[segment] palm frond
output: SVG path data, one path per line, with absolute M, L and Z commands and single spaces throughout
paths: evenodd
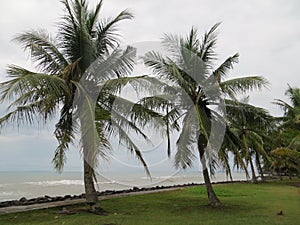
M 194 151 L 195 144 L 197 143 L 197 135 L 198 131 L 197 120 L 197 112 L 194 110 L 190 110 L 185 116 L 183 120 L 183 123 L 179 137 L 176 143 L 177 149 L 175 156 L 174 163 L 175 167 L 177 168 L 181 168 L 185 169 L 189 167 L 192 167 L 194 159 L 196 158 Z
M 226 94 L 230 97 L 234 98 L 237 95 L 241 94 L 245 94 L 251 91 L 256 90 L 260 90 L 269 86 L 269 82 L 264 78 L 259 76 L 250 76 L 248 77 L 244 77 L 227 80 L 220 83 L 220 86 L 224 94 Z
M 274 101 L 273 103 L 279 106 L 285 111 L 287 112 L 288 111 L 294 111 L 294 107 L 291 105 L 280 99 L 275 99 L 275 103 Z
M 236 166 L 238 169 L 241 168 L 245 171 L 246 175 L 247 179 L 248 178 L 250 177 L 248 171 L 247 166 L 244 161 L 243 158 L 242 154 L 240 151 L 240 150 L 243 146 L 243 145 L 240 138 L 239 137 L 239 130 L 238 130 L 235 128 L 227 127 L 226 130 L 224 138 L 224 143 L 223 141 L 222 149 L 224 149 L 224 148 L 228 151 L 232 152 L 234 156 L 234 165 L 232 166 Z
M 21 101 L 17 99 L 17 103 L 26 103 L 25 99 L 30 98 L 32 101 L 37 100 L 42 98 L 46 99 L 49 95 L 54 96 L 59 100 L 63 96 L 68 92 L 68 88 L 66 85 L 65 81 L 57 76 L 50 76 L 46 74 L 35 73 L 25 69 L 17 66 L 12 65 L 8 67 L 7 73 L 12 79 L 2 83 L 0 87 L 1 100 L 9 100 L 14 99 L 25 94 L 24 98 L 27 93 L 32 93 L 32 95 L 28 96 Z
M 24 119 L 24 122 L 32 123 L 31 119 L 34 114 L 39 114 L 40 118 L 46 120 L 54 115 L 59 104 L 61 102 L 66 98 L 68 98 L 68 88 L 64 80 L 55 75 L 51 76 L 45 74 L 41 74 L 32 72 L 20 67 L 14 66 L 9 66 L 8 73 L 12 79 L 2 83 L 0 87 L 1 101 L 9 100 L 11 102 L 8 108 L 14 110 L 10 116 L 12 118 L 14 118 L 20 122 L 20 120 Z M 13 114 L 17 117 L 12 117 Z
M 78 55 L 80 55 L 78 51 L 80 47 L 78 41 L 77 43 L 77 38 L 81 37 L 78 35 L 79 24 L 74 15 L 74 13 L 70 4 L 68 0 L 62 0 L 62 2 L 65 8 L 67 13 L 62 18 L 63 20 L 59 28 L 58 39 L 60 42 L 60 48 L 62 48 L 65 55 L 68 59 L 69 61 L 73 62 L 77 60 L 78 60 Z
M 142 105 L 146 108 L 155 110 L 160 111 L 160 110 L 164 111 L 167 107 L 175 107 L 174 103 L 171 103 L 175 100 L 173 95 L 166 94 L 162 94 L 160 95 L 150 96 L 142 98 L 139 102 Z
M 156 95 L 161 92 L 170 92 L 170 89 L 166 89 L 168 88 L 166 84 L 157 79 L 156 78 L 143 75 L 139 76 L 130 77 L 126 76 L 105 80 L 101 87 L 101 92 L 105 93 L 114 94 L 112 95 L 120 94 L 123 88 L 127 87 L 127 85 L 133 88 L 136 93 L 142 93 L 152 95 L 150 96 Z M 166 99 L 168 95 L 166 93 Z
M 133 17 L 132 13 L 127 10 L 124 10 L 118 15 L 114 18 L 108 19 L 109 20 L 104 20 L 96 25 L 96 44 L 98 52 L 98 56 L 99 56 L 104 53 L 107 53 L 109 49 L 108 50 L 109 47 L 113 49 L 118 45 L 118 39 L 119 35 L 116 34 L 117 27 L 118 23 L 124 20 L 131 20 Z
M 87 24 L 88 30 L 89 33 L 93 35 L 95 32 L 95 27 L 98 20 L 98 17 L 103 4 L 103 0 L 100 0 L 95 7 L 96 8 L 92 11 L 89 11 L 88 16 Z
M 211 62 L 216 59 L 216 55 L 214 50 L 216 43 L 216 36 L 217 36 L 216 32 L 220 24 L 221 23 L 217 23 L 207 32 L 205 34 L 202 40 L 202 42 L 199 49 L 199 55 L 198 55 L 211 69 L 212 67 Z
M 298 88 L 294 88 L 289 85 L 288 84 L 288 88 L 285 94 L 287 96 L 288 96 L 292 103 L 294 107 L 299 107 L 300 105 L 300 89 Z
M 151 177 L 151 174 L 148 167 L 146 162 L 143 157 L 142 153 L 140 149 L 132 140 L 126 131 L 120 126 L 116 123 L 114 125 L 115 129 L 113 129 L 113 133 L 117 134 L 121 143 L 125 143 L 123 144 L 128 148 L 131 153 L 135 154 L 138 159 L 142 164 L 145 170 L 146 174 L 150 177 Z
M 252 123 L 254 122 L 258 124 L 262 127 L 267 127 L 271 124 L 272 118 L 269 114 L 268 111 L 262 108 L 254 106 L 250 104 L 240 102 L 232 100 L 227 99 L 225 100 L 226 104 L 226 108 L 227 116 L 230 120 L 231 122 L 239 124 L 242 126 L 246 126 L 246 123 Z M 243 120 L 244 124 L 240 124 L 242 123 Z
M 166 51 L 170 53 L 170 57 L 171 56 L 176 59 L 176 58 L 180 57 L 180 51 L 183 41 L 178 35 L 174 35 L 170 33 L 171 34 L 164 34 L 162 40 L 162 45 L 165 47 Z
M 20 43 L 25 50 L 29 50 L 32 60 L 36 62 L 39 69 L 43 72 L 52 74 L 56 74 L 62 71 L 68 64 L 68 62 L 58 49 L 57 45 L 47 32 L 44 30 L 39 30 L 37 31 L 31 31 L 21 34 L 14 38 L 14 40 Z
M 195 53 L 196 53 L 199 47 L 200 42 L 198 38 L 198 34 L 196 33 L 198 33 L 196 28 L 192 27 L 192 30 L 191 28 L 190 32 L 185 41 L 182 41 L 182 43 L 185 43 L 184 46 L 186 48 Z
M 89 23 L 88 19 L 89 15 L 86 2 L 82 1 L 75 0 L 70 3 L 66 0 L 63 3 L 67 10 L 67 14 L 63 17 L 63 21 L 60 26 L 60 31 L 58 35 L 58 38 L 60 42 L 60 47 L 65 55 L 69 61 L 74 62 L 80 59 L 81 67 L 83 73 L 89 66 L 97 57 L 97 53 L 93 39 L 88 27 Z
M 82 82 L 93 80 L 97 85 L 101 85 L 104 82 L 112 78 L 117 77 L 122 77 L 129 74 L 133 70 L 134 64 L 134 60 L 136 53 L 136 49 L 128 46 L 124 52 L 120 49 L 116 49 L 109 55 L 105 57 L 100 57 L 95 60 L 89 67 L 85 72 L 84 76 L 82 78 Z
M 54 132 L 55 136 L 58 141 L 58 147 L 56 148 L 52 163 L 57 171 L 62 172 L 63 169 L 66 162 L 66 152 L 69 148 L 69 145 L 72 144 L 75 138 L 76 128 L 75 122 L 72 117 L 73 116 L 69 113 L 64 113 L 66 114 L 62 114 L 57 124 L 56 123 L 56 128 Z
M 187 93 L 191 93 L 192 90 L 191 83 L 195 83 L 191 77 L 187 75 L 184 78 L 182 71 L 177 65 L 175 62 L 170 59 L 167 60 L 162 57 L 162 55 L 156 52 L 148 52 L 143 59 L 144 59 L 144 63 L 152 69 L 154 73 L 158 74 L 161 78 L 165 79 L 172 84 L 178 85 L 181 88 Z M 186 81 L 186 78 L 190 78 L 188 79 Z
M 217 80 L 220 85 L 222 78 L 226 76 L 228 72 L 228 70 L 233 69 L 233 65 L 236 63 L 238 63 L 239 55 L 237 52 L 236 54 L 228 58 L 215 70 L 214 69 L 213 75 Z
M 112 126 L 116 124 L 118 124 L 119 127 L 122 127 L 126 133 L 133 132 L 141 137 L 145 140 L 150 142 L 150 141 L 145 133 L 137 126 L 136 121 L 132 122 L 130 119 L 125 116 L 124 116 L 115 110 L 112 110 L 111 122 L 110 122 Z
M 93 99 L 93 95 L 92 97 L 87 89 L 79 83 L 73 82 L 73 84 L 77 87 L 77 91 L 75 95 L 73 104 L 75 109 L 77 105 L 77 113 L 73 112 L 73 120 L 79 121 L 80 125 L 81 133 L 81 140 L 83 151 L 83 155 L 85 160 L 92 168 L 96 168 L 97 166 L 99 154 L 99 136 L 96 128 L 95 121 L 95 117 L 96 99 Z
M 33 124 L 37 123 L 40 119 L 44 119 L 44 114 L 42 114 L 40 109 L 42 108 L 41 105 L 44 104 L 40 101 L 41 102 L 37 102 L 22 106 L 17 107 L 16 109 L 8 113 L 2 117 L 0 119 L 0 127 L 2 127 L 6 125 L 16 123 L 18 126 L 24 123 L 25 124 L 33 125 Z
M 298 132 L 298 134 L 294 136 L 288 146 L 288 148 L 293 149 L 294 149 L 300 152 L 300 135 Z

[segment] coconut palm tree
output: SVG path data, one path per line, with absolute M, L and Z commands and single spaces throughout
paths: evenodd
M 256 76 L 250 77 L 238 78 L 230 80 L 224 80 L 229 70 L 233 68 L 233 64 L 237 63 L 239 55 L 235 54 L 224 61 L 220 66 L 215 69 L 214 64 L 216 60 L 215 46 L 216 42 L 216 30 L 220 24 L 215 24 L 204 36 L 202 41 L 198 39 L 197 32 L 193 27 L 186 38 L 170 35 L 165 35 L 163 42 L 167 49 L 167 56 L 163 56 L 162 53 L 154 52 L 150 52 L 145 55 L 144 60 L 145 64 L 156 74 L 172 88 L 163 90 L 168 94 L 173 96 L 171 105 L 178 115 L 176 120 L 181 122 L 180 133 L 177 143 L 177 149 L 175 159 L 175 166 L 183 168 L 191 167 L 195 158 L 195 154 L 193 150 L 196 149 L 199 155 L 208 196 L 209 201 L 212 206 L 218 206 L 222 204 L 216 195 L 211 184 L 209 172 L 213 173 L 217 162 L 221 158 L 216 151 L 220 148 L 224 137 L 231 138 L 227 133 L 226 122 L 223 118 L 222 111 L 226 108 L 224 104 L 223 97 L 235 98 L 236 94 L 244 93 L 255 88 L 259 89 L 268 83 L 262 78 Z M 224 154 L 222 160 L 229 160 Z
M 290 175 L 292 171 L 299 173 L 300 169 L 299 159 L 300 145 L 300 89 L 289 86 L 285 94 L 289 99 L 291 103 L 288 103 L 280 99 L 276 99 L 274 103 L 278 105 L 283 109 L 284 113 L 283 117 L 278 118 L 279 122 L 279 125 L 277 133 L 276 144 L 277 144 L 271 152 L 274 160 L 271 166 L 278 169 L 281 177 L 281 170 L 284 168 Z
M 255 160 L 258 169 L 263 179 L 263 171 L 262 173 L 261 159 L 268 161 L 269 159 L 268 153 L 265 148 L 265 141 L 268 141 L 268 135 L 273 128 L 273 119 L 265 109 L 258 107 L 249 104 L 249 96 L 241 101 L 233 101 L 227 100 L 226 109 L 227 114 L 227 118 L 229 122 L 230 131 L 237 137 L 237 141 L 236 145 L 241 153 L 242 157 L 246 160 L 246 164 L 249 165 L 252 173 L 252 182 L 257 184 L 257 180 L 253 160 Z M 235 160 L 235 164 L 239 167 L 239 161 Z
M 289 179 L 292 179 L 292 173 L 300 173 L 300 152 L 286 148 L 282 147 L 280 147 L 271 151 L 270 153 L 273 158 L 273 160 L 271 164 L 271 168 L 275 170 L 278 170 L 281 181 L 282 179 L 282 172 L 283 172 L 289 175 Z
M 118 49 L 118 35 L 116 31 L 117 26 L 121 21 L 133 19 L 131 13 L 125 10 L 113 18 L 99 21 L 99 15 L 102 5 L 102 0 L 90 11 L 86 0 L 62 0 L 65 12 L 56 37 L 52 38 L 45 30 L 29 31 L 18 35 L 15 40 L 20 43 L 25 50 L 29 51 L 32 61 L 36 63 L 37 73 L 11 64 L 7 70 L 10 80 L 0 84 L 1 101 L 11 101 L 9 108 L 10 112 L 0 119 L 0 126 L 14 122 L 18 124 L 34 124 L 39 119 L 46 122 L 51 119 L 59 117 L 54 133 L 58 142 L 53 161 L 54 166 L 58 171 L 62 171 L 66 158 L 65 154 L 69 147 L 79 135 L 84 165 L 84 180 L 87 203 L 91 206 L 93 212 L 101 212 L 95 187 L 96 175 L 95 170 L 99 156 L 106 157 L 106 150 L 110 149 L 109 136 L 118 135 L 120 139 L 138 157 L 149 173 L 139 148 L 134 143 L 127 132 L 133 131 L 145 138 L 145 135 L 135 122 L 147 121 L 147 117 L 151 116 L 151 112 L 143 109 L 137 104 L 133 105 L 127 100 L 118 96 L 122 87 L 128 84 L 136 84 L 138 79 L 146 81 L 146 77 L 124 77 L 133 70 L 135 51 L 129 46 L 125 51 Z M 118 98 L 119 105 L 113 103 Z
M 299 133 L 300 129 L 300 89 L 298 88 L 293 88 L 289 86 L 285 94 L 289 97 L 291 104 L 279 99 L 276 99 L 274 103 L 278 105 L 282 108 L 284 112 L 284 116 L 280 118 L 282 122 L 281 127 L 283 132 L 282 135 L 283 136 L 287 137 L 285 138 L 288 143 L 286 143 L 287 147 L 295 149 L 300 150 L 300 137 Z

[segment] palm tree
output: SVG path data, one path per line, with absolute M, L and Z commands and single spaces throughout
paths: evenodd
M 285 94 L 290 98 L 291 104 L 279 99 L 276 99 L 274 103 L 280 106 L 284 111 L 284 117 L 280 118 L 282 122 L 281 127 L 283 132 L 282 136 L 283 136 L 287 137 L 285 138 L 288 143 L 285 144 L 289 145 L 287 147 L 295 149 L 299 151 L 300 149 L 300 140 L 299 142 L 300 138 L 299 132 L 300 128 L 300 89 L 298 88 L 293 88 L 289 86 Z
M 282 181 L 282 172 L 288 173 L 289 175 L 289 179 L 292 179 L 292 173 L 300 173 L 300 152 L 286 148 L 282 147 L 280 147 L 275 149 L 270 152 L 273 159 L 271 166 L 271 168 L 275 170 L 277 169 L 279 173 L 280 178 Z
M 157 52 L 150 52 L 145 55 L 144 60 L 145 64 L 151 68 L 157 75 L 171 87 L 164 90 L 168 95 L 174 95 L 172 104 L 169 105 L 178 112 L 177 121 L 181 121 L 182 125 L 177 143 L 177 150 L 175 158 L 175 166 L 183 168 L 191 167 L 195 156 L 193 149 L 197 149 L 202 167 L 203 175 L 208 195 L 209 202 L 213 206 L 218 206 L 222 204 L 216 195 L 211 184 L 208 168 L 212 174 L 217 162 L 220 157 L 216 152 L 221 146 L 224 136 L 228 139 L 230 135 L 226 135 L 226 124 L 223 118 L 222 113 L 225 107 L 222 97 L 226 95 L 228 97 L 234 98 L 236 94 L 243 93 L 254 88 L 261 88 L 267 83 L 262 77 L 250 77 L 238 78 L 230 80 L 223 80 L 229 69 L 232 69 L 234 63 L 237 63 L 239 55 L 235 54 L 224 61 L 218 68 L 214 69 L 214 62 L 217 58 L 214 50 L 216 42 L 216 30 L 220 24 L 216 24 L 206 33 L 201 42 L 198 38 L 196 29 L 192 28 L 189 34 L 186 38 L 179 37 L 172 35 L 164 35 L 163 43 L 167 48 L 168 52 L 168 56 L 164 56 Z M 229 160 L 223 154 L 223 160 Z M 218 106 L 219 109 L 211 108 Z
M 84 0 L 63 0 L 62 3 L 66 13 L 62 19 L 58 34 L 54 39 L 45 30 L 31 31 L 20 34 L 14 39 L 30 52 L 31 58 L 37 65 L 38 73 L 14 65 L 8 66 L 7 73 L 11 79 L 0 84 L 1 101 L 12 101 L 9 107 L 11 111 L 0 119 L 0 127 L 11 122 L 33 124 L 39 119 L 46 121 L 54 118 L 59 112 L 59 117 L 54 133 L 58 142 L 53 161 L 54 167 L 61 172 L 66 161 L 65 154 L 69 147 L 75 140 L 78 133 L 81 140 L 81 149 L 84 165 L 84 180 L 87 203 L 91 206 L 92 212 L 99 212 L 100 208 L 95 187 L 96 175 L 95 170 L 99 156 L 107 157 L 106 152 L 110 147 L 109 140 L 110 135 L 118 135 L 120 139 L 138 157 L 149 173 L 145 162 L 139 149 L 131 140 L 128 132 L 133 131 L 145 138 L 145 134 L 140 130 L 135 121 L 147 121 L 147 117 L 151 116 L 151 112 L 142 110 L 141 106 L 135 104 L 130 116 L 130 110 L 124 108 L 129 105 L 129 101 L 117 96 L 123 86 L 135 83 L 139 80 L 147 82 L 145 77 L 124 77 L 133 69 L 135 50 L 129 47 L 124 51 L 118 49 L 118 42 L 116 30 L 117 26 L 121 21 L 133 19 L 131 13 L 125 10 L 113 18 L 99 21 L 99 15 L 102 5 L 101 0 L 93 10 L 88 9 L 88 3 Z M 114 101 L 117 97 L 120 104 L 116 111 Z
M 258 107 L 249 104 L 249 96 L 241 101 L 233 101 L 227 100 L 226 110 L 227 114 L 227 118 L 229 122 L 230 132 L 235 135 L 237 141 L 236 145 L 241 153 L 242 157 L 246 160 L 246 164 L 249 165 L 252 173 L 252 182 L 257 184 L 257 180 L 254 167 L 253 158 L 255 159 L 257 167 L 261 175 L 262 180 L 263 178 L 263 173 L 261 163 L 261 158 L 267 161 L 269 160 L 268 154 L 265 148 L 265 141 L 268 141 L 268 135 L 273 128 L 272 124 L 273 119 L 265 109 Z M 235 163 L 238 167 L 240 162 L 241 161 L 235 160 Z
M 289 86 L 285 94 L 289 97 L 291 104 L 277 98 L 274 103 L 278 105 L 283 109 L 284 113 L 283 117 L 277 119 L 280 120 L 277 135 L 277 145 L 274 150 L 270 151 L 274 159 L 272 166 L 274 168 L 278 168 L 281 176 L 281 169 L 285 168 L 290 175 L 292 171 L 299 173 L 300 169 L 299 157 L 300 147 L 300 89 Z

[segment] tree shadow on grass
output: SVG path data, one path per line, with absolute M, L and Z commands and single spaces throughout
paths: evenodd
M 161 203 L 160 207 L 165 211 L 170 211 L 168 212 L 177 214 L 182 212 L 183 213 L 192 213 L 207 212 L 207 213 L 211 212 L 216 213 L 214 212 L 227 213 L 233 213 L 238 214 L 244 212 L 248 212 L 253 210 L 257 210 L 259 206 L 251 204 L 247 202 L 243 201 L 238 201 L 235 199 L 231 199 L 221 198 L 222 203 L 223 201 L 223 206 L 221 207 L 212 207 L 209 203 L 207 199 L 208 198 L 200 197 L 179 197 L 175 198 L 171 198 L 163 203 Z
M 103 216 L 107 216 L 109 214 L 106 210 L 102 209 L 98 212 L 96 213 L 91 211 L 89 207 L 85 206 L 77 206 L 76 205 L 72 206 L 59 208 L 56 208 L 56 210 L 51 212 L 52 214 L 67 215 L 85 214 L 91 214 Z

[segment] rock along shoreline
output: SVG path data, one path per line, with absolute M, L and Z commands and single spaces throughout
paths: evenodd
M 40 197 L 28 199 L 25 197 L 23 197 L 18 200 L 12 200 L 0 202 L 0 208 L 3 208 L 15 206 L 25 206 L 46 203 L 52 203 L 64 201 L 68 200 L 72 200 L 85 199 L 85 193 L 78 195 L 73 195 L 57 196 L 53 197 L 46 195 L 44 197 Z M 130 189 L 120 190 L 107 190 L 100 192 L 98 192 L 98 197 L 107 196 L 112 196 L 116 195 L 133 193 L 140 192 L 144 192 L 157 190 L 170 189 L 187 187 L 198 186 L 202 186 L 205 184 L 203 183 L 189 183 L 187 184 L 182 184 L 167 186 L 141 187 L 143 188 L 134 187 Z M 237 181 L 230 181 L 212 182 L 212 184 L 218 184 L 239 183 L 246 183 L 249 181 L 245 180 L 239 180 Z

